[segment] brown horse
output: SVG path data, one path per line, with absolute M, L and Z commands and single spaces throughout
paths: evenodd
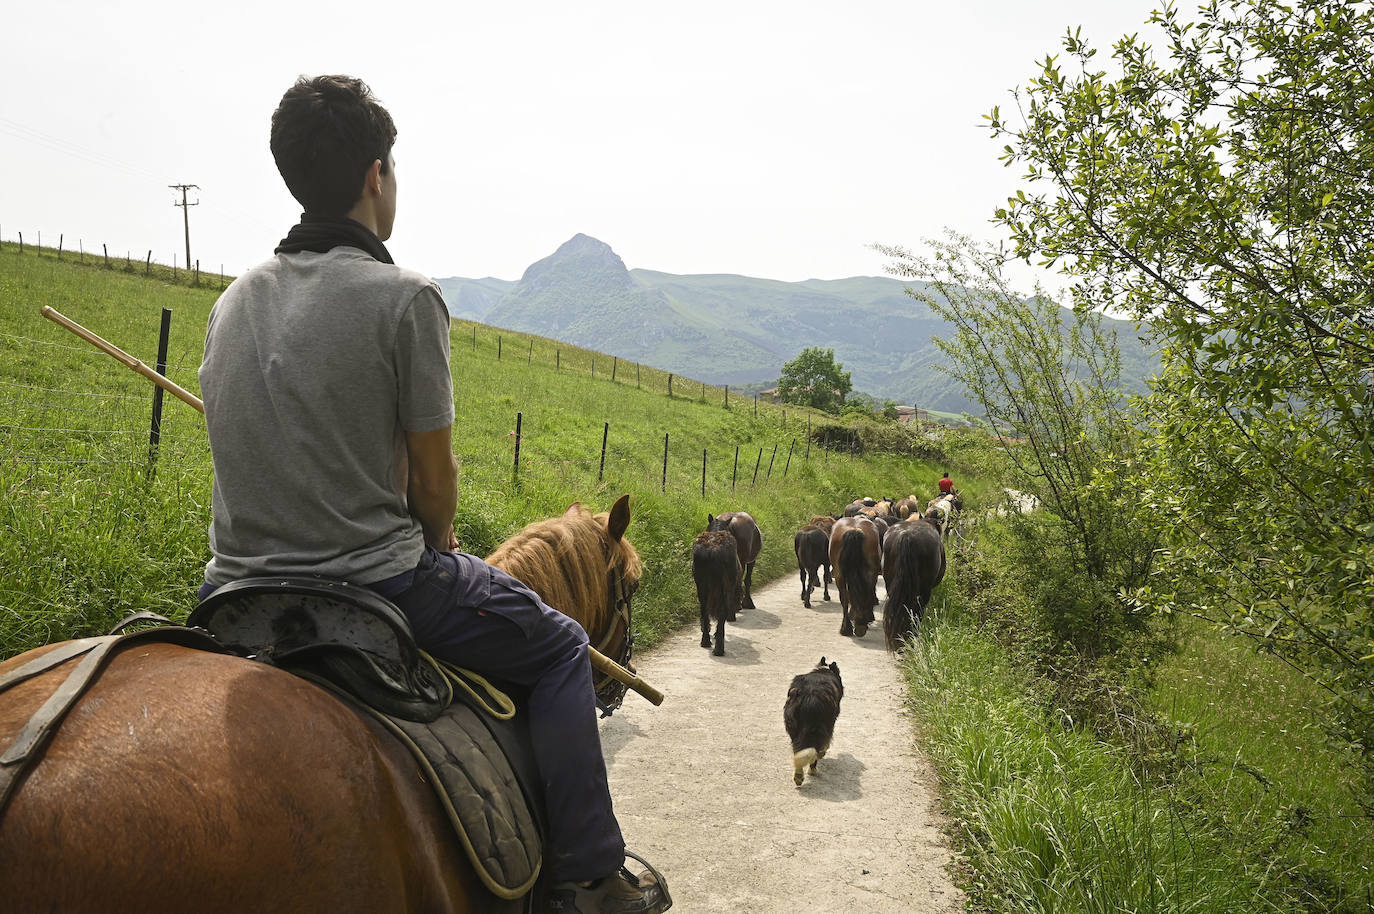
M 135 912 L 192 910 L 206 914 L 237 912 L 520 912 L 525 902 L 500 900 L 483 887 L 415 760 L 391 735 L 316 686 L 272 666 L 171 644 L 137 643 L 114 654 L 100 679 L 78 700 L 34 767 L 20 776 L 8 807 L 0 812 L 0 884 L 6 911 Z M 592 536 L 598 563 L 585 576 L 598 584 L 594 603 L 554 603 L 599 636 L 600 627 L 588 619 L 614 617 L 613 593 L 631 593 L 638 583 L 639 559 L 623 536 L 630 517 L 624 497 L 591 525 L 574 505 L 567 544 Z M 0 693 L 0 759 L 15 745 L 20 729 L 76 660 L 69 660 L 51 673 L 39 674 Z M 62 646 L 55 643 L 0 663 L 0 676 Z M 562 577 L 582 561 L 572 549 L 549 569 Z M 551 583 L 530 575 L 525 582 L 542 595 Z M 622 575 L 624 586 L 604 585 Z
M 561 517 L 533 522 L 499 547 L 485 560 L 529 585 L 547 604 L 576 619 L 588 634 L 593 648 L 622 665 L 629 665 L 633 641 L 629 603 L 642 576 L 642 566 L 635 548 L 623 538 L 624 527 L 612 514 L 623 509 L 623 523 L 629 525 L 628 494 L 620 499 L 611 513 L 593 514 L 576 502 Z M 606 674 L 594 671 L 593 681 L 598 696 L 606 706 L 618 707 L 627 687 Z
M 829 541 L 829 551 L 843 613 L 840 635 L 863 637 L 875 618 L 874 609 L 877 605 L 876 584 L 881 562 L 881 554 L 876 525 L 866 517 L 838 519 L 832 530 Z
M 921 500 L 916 494 L 911 494 L 900 499 L 895 503 L 894 511 L 898 519 L 902 520 L 906 520 L 913 514 L 921 514 Z
M 946 571 L 946 558 L 941 533 L 934 521 L 921 517 L 898 523 L 889 530 L 883 546 L 883 575 L 887 591 L 887 598 L 884 607 L 884 632 L 886 645 L 889 651 L 899 650 L 902 641 L 912 635 L 924 613 L 934 587 L 940 583 Z
M 816 586 L 823 586 L 823 600 L 830 601 L 829 585 L 831 569 L 829 554 L 829 536 L 828 529 L 818 524 L 810 523 L 801 528 L 794 536 L 794 550 L 797 560 L 801 584 L 801 599 L 805 607 L 811 608 L 811 594 Z
M 738 558 L 744 569 L 743 597 L 742 608 L 755 608 L 751 595 L 752 573 L 756 561 L 761 551 L 761 534 L 757 524 L 750 514 L 743 512 L 728 512 L 714 516 L 708 515 L 707 531 L 727 530 L 735 537 L 738 547 Z

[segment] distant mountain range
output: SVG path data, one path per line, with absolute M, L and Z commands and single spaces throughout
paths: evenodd
M 445 278 L 437 280 L 453 316 L 562 340 L 716 385 L 756 389 L 773 385 L 785 364 L 810 345 L 830 348 L 851 377 L 855 389 L 874 397 L 934 410 L 979 412 L 962 386 L 935 368 L 944 358 L 931 339 L 951 333 L 953 328 L 904 290 L 922 284 L 881 277 L 786 282 L 726 274 L 676 275 L 641 269 L 630 270 L 606 243 L 579 233 L 549 256 L 529 266 L 520 280 Z M 1127 322 L 1116 323 L 1123 350 L 1123 386 L 1132 391 L 1144 391 L 1144 379 L 1154 372 L 1158 361 L 1136 340 L 1133 327 Z

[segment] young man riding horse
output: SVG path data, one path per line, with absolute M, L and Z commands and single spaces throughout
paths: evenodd
M 397 202 L 393 120 L 363 82 L 342 75 L 298 79 L 271 117 L 271 147 L 278 170 L 305 212 L 267 261 L 244 274 L 225 291 L 210 314 L 201 381 L 215 473 L 209 561 L 201 597 L 236 579 L 272 575 L 314 575 L 366 585 L 399 606 L 409 619 L 419 646 L 439 658 L 528 687 L 530 728 L 547 805 L 553 906 L 575 912 L 659 912 L 670 904 L 662 887 L 626 871 L 624 842 L 612 808 L 597 727 L 586 634 L 576 622 L 545 604 L 525 585 L 476 557 L 456 552 L 457 469 L 451 446 L 454 405 L 449 357 L 449 313 L 437 287 L 423 275 L 395 266 L 384 243 L 392 234 Z

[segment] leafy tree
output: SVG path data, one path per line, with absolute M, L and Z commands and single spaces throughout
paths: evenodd
M 1099 315 L 1067 311 L 1043 295 L 1025 298 L 1012 289 L 1003 275 L 1001 254 L 960 237 L 932 244 L 932 257 L 921 257 L 896 246 L 878 248 L 895 260 L 887 270 L 897 275 L 928 282 L 908 291 L 956 328 L 953 336 L 934 340 L 951 361 L 941 369 L 962 383 L 982 408 L 995 433 L 1006 442 L 1013 486 L 1035 495 L 1046 508 L 1051 529 L 1025 527 L 1026 555 L 1036 555 L 1043 619 L 1056 647 L 1066 641 L 1087 659 L 1114 652 L 1140 631 L 1143 618 L 1118 592 L 1145 583 L 1155 543 L 1135 525 L 1125 481 L 1113 470 L 1132 461 L 1139 436 L 1120 393 L 1120 354 L 1114 335 L 1103 329 Z M 1049 552 L 1062 553 L 1062 561 L 1050 568 Z
M 823 349 L 819 347 L 807 347 L 793 360 L 785 364 L 778 385 L 779 395 L 783 402 L 809 406 L 833 413 L 839 413 L 852 387 L 850 372 L 843 371 L 843 366 L 835 361 L 833 349 Z
M 1017 100 L 1018 118 L 993 109 L 990 128 L 1030 183 L 997 212 L 1023 258 L 1057 265 L 1071 276 L 1078 307 L 1123 309 L 1148 325 L 1163 345 L 1164 371 L 1146 405 L 1153 428 L 1140 491 L 1169 543 L 1154 590 L 1142 590 L 1142 600 L 1176 604 L 1251 636 L 1328 687 L 1350 742 L 1374 765 L 1374 243 L 1374 9 L 1348 0 L 1213 0 L 1187 23 L 1171 5 L 1150 18 L 1165 36 L 1158 54 L 1134 35 L 1115 43 L 1109 75 L 1077 31 L 1066 36 L 1062 58 L 1049 57 Z

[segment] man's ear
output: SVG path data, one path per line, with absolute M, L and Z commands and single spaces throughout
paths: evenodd
M 365 194 L 369 190 L 380 197 L 382 187 L 381 182 L 381 175 L 382 163 L 380 159 L 375 159 L 369 167 L 365 175 L 363 189 Z

